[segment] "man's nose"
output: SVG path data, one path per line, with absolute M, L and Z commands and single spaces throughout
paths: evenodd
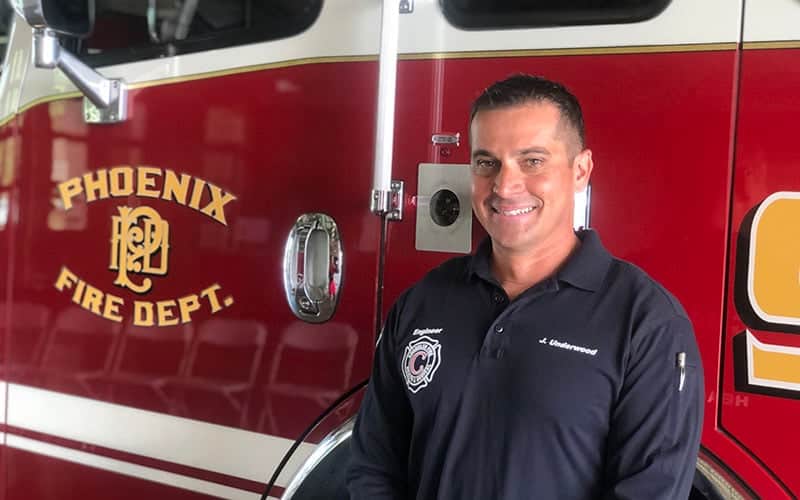
M 514 166 L 507 163 L 503 163 L 494 179 L 493 186 L 493 192 L 502 198 L 509 198 L 521 191 L 524 185 L 524 181 L 522 173 Z

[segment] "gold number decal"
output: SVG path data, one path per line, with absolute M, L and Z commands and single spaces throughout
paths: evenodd
M 800 325 L 800 193 L 778 192 L 768 197 L 758 208 L 754 216 L 750 239 L 748 281 L 747 281 L 749 301 L 754 313 L 764 322 L 782 325 Z
M 736 271 L 736 304 L 739 315 L 748 328 L 734 337 L 735 384 L 737 391 L 800 399 L 800 348 L 761 340 L 750 330 L 766 330 L 785 333 L 800 333 L 800 245 L 800 192 L 776 192 L 768 197 L 745 217 L 740 232 Z

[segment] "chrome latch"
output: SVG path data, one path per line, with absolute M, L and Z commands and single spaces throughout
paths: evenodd
M 414 7 L 414 0 L 400 0 L 399 6 L 399 10 L 400 14 L 406 14 L 413 13 Z
M 453 144 L 458 147 L 460 144 L 460 133 L 451 134 L 441 133 L 433 134 L 431 138 L 432 144 L 437 145 L 449 145 Z
M 370 207 L 371 212 L 377 215 L 385 215 L 387 220 L 396 221 L 402 220 L 403 216 L 404 188 L 404 181 L 392 180 L 389 191 L 377 190 L 372 190 L 371 196 Z
M 343 246 L 338 228 L 333 218 L 323 213 L 309 213 L 299 217 L 290 232 L 285 247 L 283 264 L 284 284 L 286 296 L 290 309 L 298 318 L 310 323 L 321 323 L 331 318 L 336 310 L 341 293 L 344 259 Z

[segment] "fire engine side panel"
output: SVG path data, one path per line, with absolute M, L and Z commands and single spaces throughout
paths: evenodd
M 14 301 L 11 289 L 13 274 L 13 253 L 15 204 L 18 194 L 15 188 L 15 181 L 19 168 L 19 132 L 15 115 L 20 94 L 19 89 L 29 61 L 20 51 L 8 50 L 0 77 L 0 422 L 2 426 L 2 439 L 4 444 L 6 437 L 6 391 L 8 336 L 11 325 Z M 6 447 L 2 446 L 0 450 L 0 500 L 7 498 Z M 9 36 L 13 37 L 13 29 Z
M 796 451 L 800 445 L 797 423 L 800 418 L 800 328 L 800 315 L 794 306 L 800 296 L 800 241 L 798 199 L 800 187 L 795 121 L 800 109 L 797 90 L 800 85 L 800 28 L 800 5 L 790 0 L 765 0 L 746 4 L 736 146 L 728 292 L 723 344 L 723 393 L 726 400 L 721 408 L 720 427 L 761 460 L 796 498 L 800 493 L 800 477 L 798 473 Z
M 748 276 L 762 274 L 763 253 L 778 251 L 772 258 L 785 263 L 784 270 L 797 288 L 786 297 L 796 300 L 800 293 L 797 277 L 800 260 L 796 251 L 800 236 L 798 229 L 799 211 L 794 219 L 778 227 L 777 239 L 768 242 L 770 227 L 769 211 L 758 212 L 759 207 L 767 209 L 779 206 L 768 202 L 767 198 L 779 192 L 800 193 L 800 177 L 794 123 L 800 110 L 797 89 L 800 84 L 800 49 L 747 48 L 743 55 L 734 185 L 733 230 L 730 243 L 732 253 L 724 349 L 724 394 L 728 401 L 722 407 L 721 426 L 758 457 L 780 478 L 795 495 L 800 494 L 800 477 L 797 472 L 796 450 L 800 447 L 800 436 L 796 429 L 800 414 L 800 384 L 795 383 L 800 365 L 800 338 L 796 327 L 789 318 L 764 324 L 751 309 L 759 300 L 764 308 L 764 292 L 747 293 Z M 769 368 L 777 371 L 765 380 L 756 380 L 760 373 Z M 763 247 L 751 248 L 752 238 L 763 241 Z M 769 346 L 771 357 L 765 346 L 747 342 L 748 337 Z M 788 317 L 798 316 L 790 311 Z
M 15 168 L 14 160 L 15 132 L 15 123 L 13 118 L 0 123 L 0 380 L 5 380 L 6 366 L 6 355 L 7 333 L 9 329 L 11 317 L 10 313 L 11 259 L 12 235 L 9 220 L 11 216 L 9 209 L 13 195 L 11 178 L 14 174 Z M 5 384 L 0 382 L 0 421 L 5 431 Z M 0 499 L 5 499 L 6 477 L 5 473 L 0 473 Z M 5 447 L 0 447 L 0 471 L 4 471 L 6 451 Z
M 58 71 L 30 70 L 25 84 L 13 87 L 25 111 L 20 115 L 19 171 L 11 183 L 19 196 L 9 205 L 21 218 L 0 232 L 14 268 L 13 299 L 38 305 L 46 319 L 40 326 L 14 327 L 7 333 L 8 398 L 7 459 L 10 498 L 61 498 L 72 489 L 86 498 L 106 497 L 111 490 L 189 499 L 201 494 L 252 499 L 296 436 L 335 396 L 367 375 L 372 351 L 379 222 L 365 210 L 371 172 L 376 78 L 377 2 L 325 2 L 319 21 L 305 33 L 286 40 L 103 68 L 102 72 L 134 83 L 131 121 L 105 128 L 83 124 L 78 99 L 63 99 L 73 88 Z M 707 402 L 703 443 L 765 498 L 784 498 L 774 479 L 750 456 L 752 451 L 769 465 L 781 459 L 768 431 L 743 429 L 753 415 L 735 406 L 728 379 L 723 397 L 717 396 L 731 146 L 740 2 L 675 0 L 657 19 L 631 25 L 464 32 L 446 23 L 435 0 L 417 0 L 415 14 L 402 16 L 394 177 L 407 182 L 405 221 L 391 224 L 386 254 L 385 305 L 447 254 L 414 251 L 415 195 L 418 163 L 468 163 L 467 118 L 469 102 L 490 82 L 517 71 L 539 73 L 568 83 L 585 105 L 589 143 L 596 157 L 591 220 L 611 251 L 640 265 L 679 296 L 694 321 L 705 365 Z M 287 309 L 280 266 L 289 229 L 297 215 L 324 211 L 337 220 L 345 245 L 345 282 L 339 311 L 331 323 L 313 326 L 296 320 Z M 112 253 L 122 207 L 152 207 L 169 228 L 169 265 L 166 275 L 148 275 L 153 288 L 142 295 L 120 287 Z M 86 202 L 80 193 L 67 211 L 57 185 L 120 166 L 116 183 L 144 166 L 191 176 L 186 203 L 132 194 Z M 144 328 L 138 338 L 127 325 L 138 310 L 143 319 L 152 303 L 154 319 L 181 315 L 178 300 L 191 307 L 193 295 L 199 304 L 182 327 Z M 202 181 L 236 197 L 224 205 L 225 223 L 201 211 L 213 196 L 206 184 L 195 210 L 190 193 Z M 433 148 L 429 137 L 436 132 L 461 132 L 460 147 Z M 207 350 L 198 349 L 201 328 L 223 324 L 225 328 Z M 717 431 L 716 409 L 728 403 L 722 415 L 746 448 Z M 99 318 L 112 295 L 121 299 L 120 322 Z M 281 488 L 311 447 L 304 444 L 277 483 Z M 89 284 L 99 291 L 101 299 L 84 301 Z
M 374 53 L 374 41 L 360 39 L 376 24 L 373 9 L 353 16 L 319 18 L 312 38 L 340 31 L 354 34 L 351 39 L 314 40 L 282 53 L 263 43 L 257 59 L 210 57 L 206 66 L 192 66 L 205 55 L 119 66 L 104 73 L 132 71 L 140 81 L 130 94 L 131 119 L 115 126 L 88 126 L 83 121 L 81 100 L 63 94 L 71 89 L 59 74 L 33 69 L 21 89 L 19 169 L 10 187 L 17 193 L 12 209 L 21 216 L 1 231 L 3 256 L 12 255 L 14 304 L 29 303 L 47 319 L 24 328 L 12 322 L 8 334 L 7 462 L 10 498 L 100 498 L 116 491 L 162 498 L 256 498 L 295 438 L 340 395 L 368 376 L 375 337 L 375 296 L 380 221 L 366 210 L 370 186 L 377 74 L 376 58 L 353 55 L 353 38 L 359 50 Z M 289 233 L 300 214 L 324 212 L 336 221 L 344 246 L 342 295 L 335 316 L 324 324 L 310 324 L 297 319 L 289 309 L 284 288 L 284 252 Z M 124 242 L 141 237 L 125 226 L 126 209 L 144 210 L 144 246 L 159 246 L 148 268 Z M 302 445 L 277 482 L 275 496 L 314 446 Z M 353 57 L 325 60 L 326 51 Z M 228 69 L 208 77 L 220 62 Z M 18 236 L 8 249 L 10 229 Z M 128 258 L 127 277 L 120 274 Z

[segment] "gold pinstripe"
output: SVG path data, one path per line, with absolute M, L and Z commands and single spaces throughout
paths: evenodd
M 742 47 L 746 50 L 775 49 L 787 49 L 800 48 L 800 41 L 796 40 L 791 40 L 789 41 L 774 41 L 752 42 L 744 42 Z
M 603 55 L 661 53 L 733 50 L 737 49 L 737 42 L 729 43 L 693 44 L 639 46 L 621 46 L 557 49 L 508 50 L 486 51 L 473 51 L 434 53 L 399 54 L 399 59 L 406 60 L 487 58 L 528 57 L 566 56 L 579 55 Z

